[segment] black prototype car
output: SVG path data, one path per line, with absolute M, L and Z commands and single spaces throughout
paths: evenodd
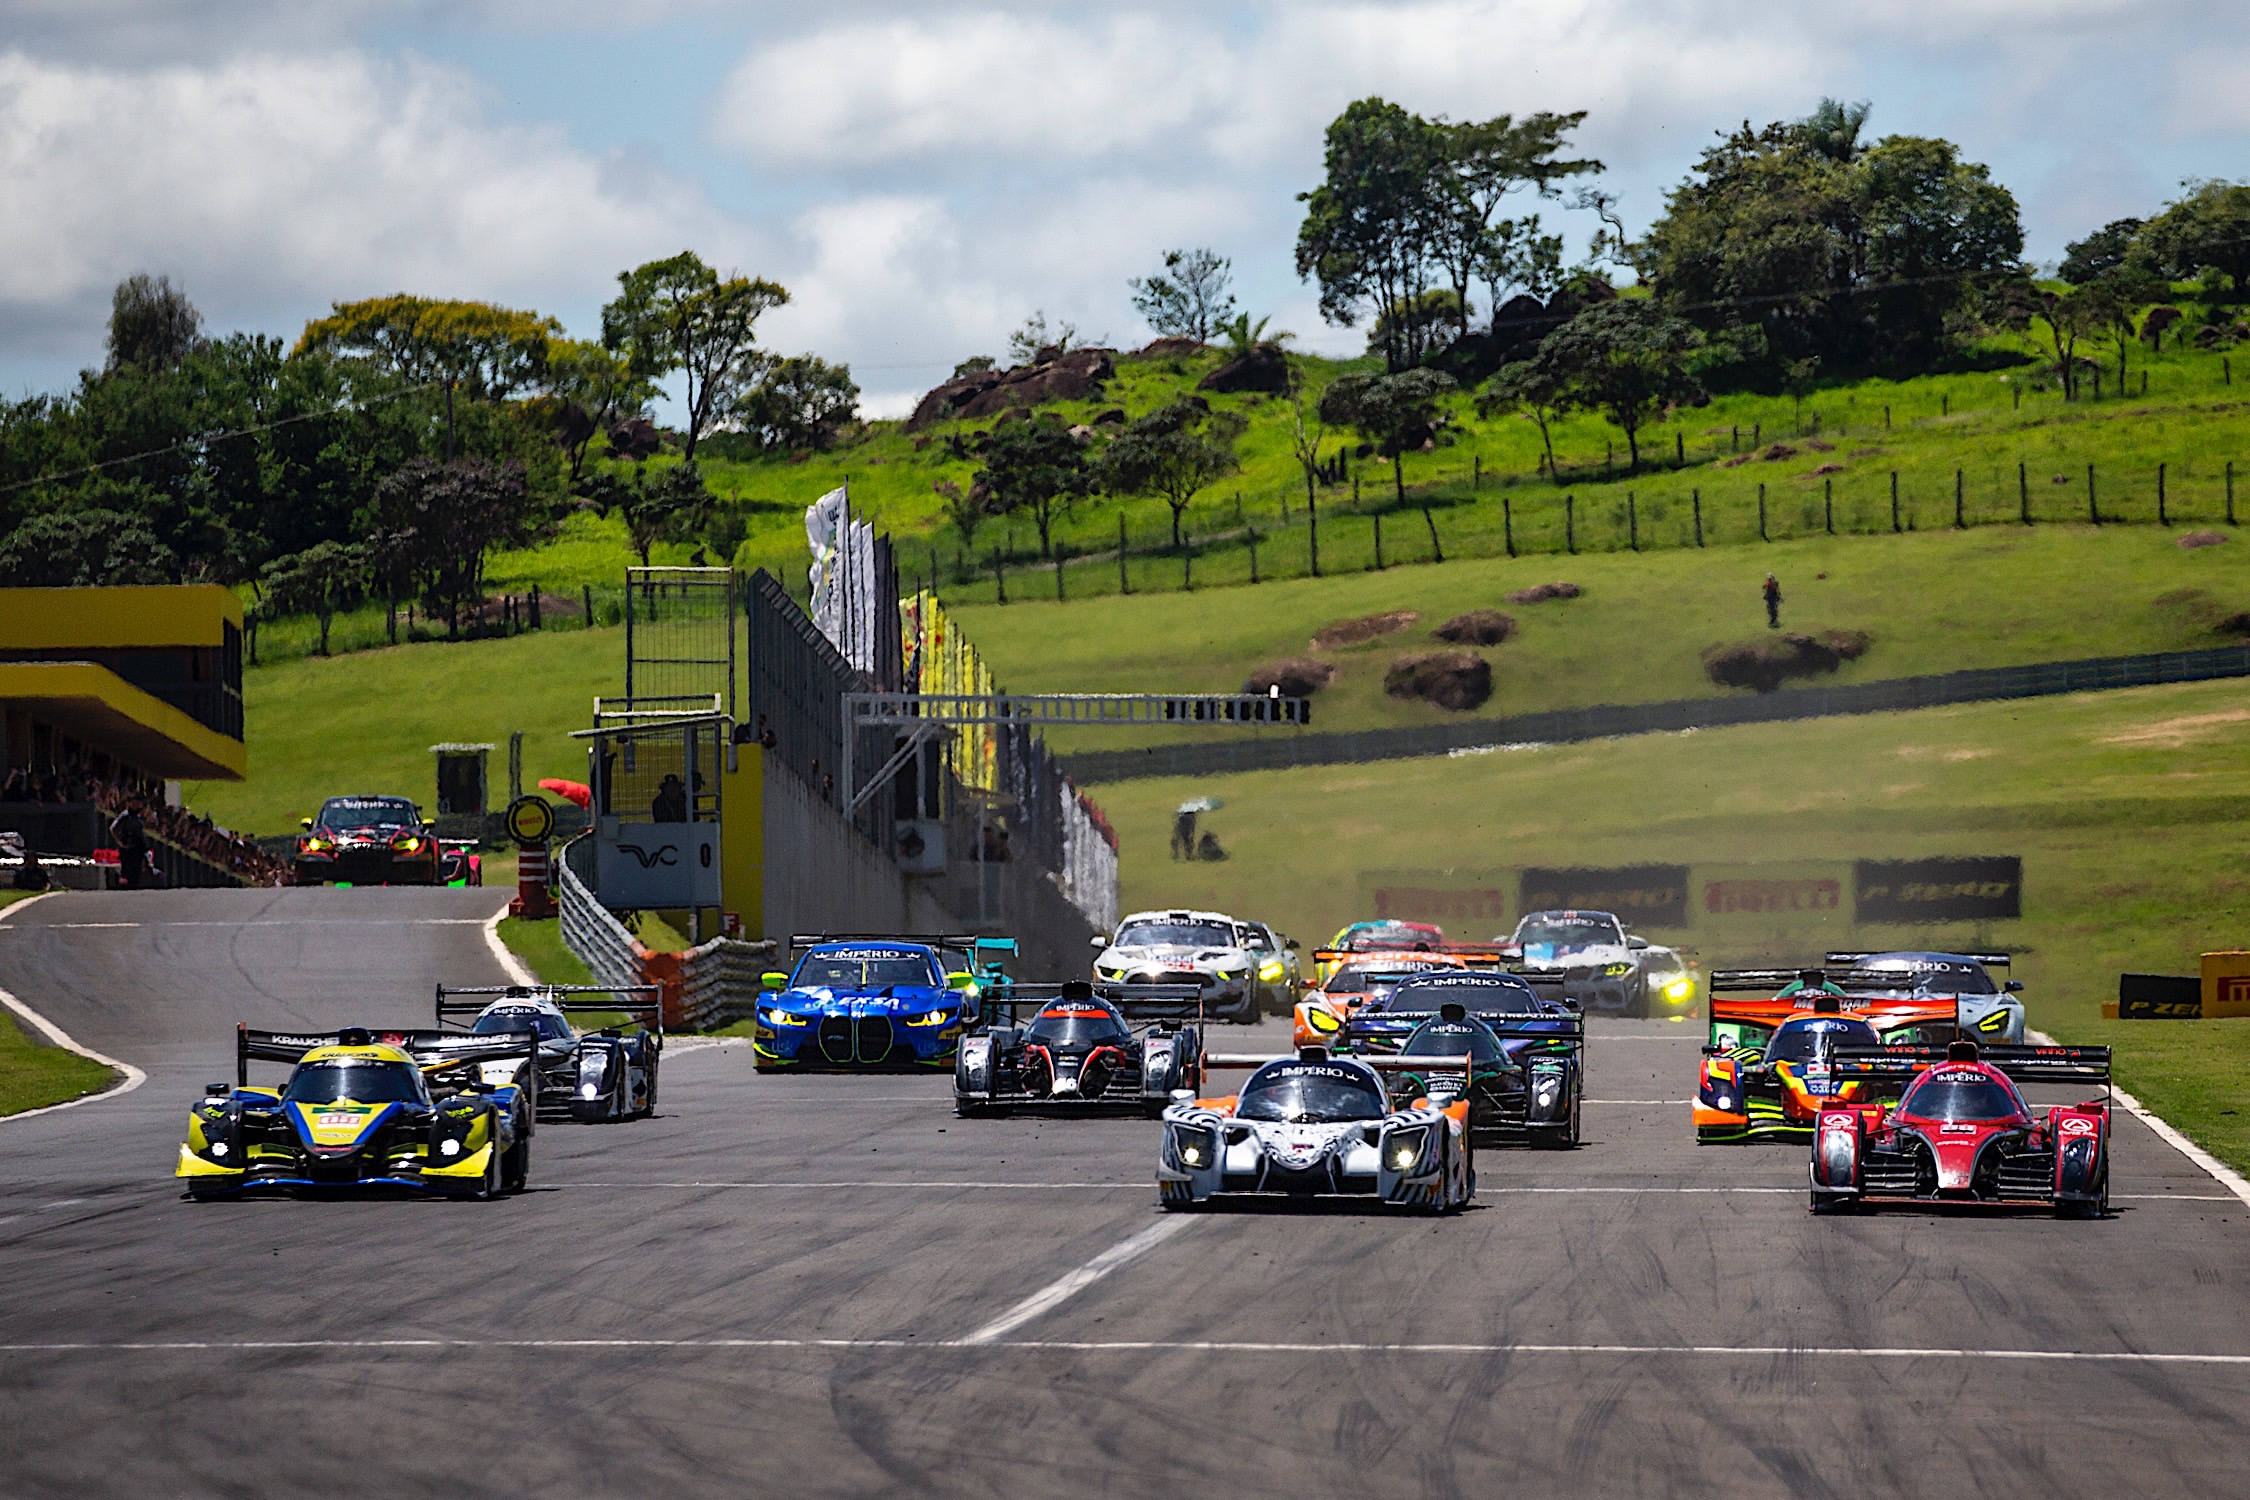
M 1136 1027 L 1128 1012 L 1132 1002 L 1097 995 L 1087 982 L 1068 982 L 1047 998 L 1032 992 L 1049 987 L 1018 984 L 1009 998 L 987 1004 L 1006 1012 L 1035 1005 L 1041 1007 L 1028 1025 L 996 1024 L 962 1039 L 956 1056 L 955 1111 L 963 1117 L 1000 1113 L 1014 1105 L 1080 1109 L 1102 1107 L 1136 1110 L 1153 1119 L 1162 1113 L 1174 1089 L 1201 1087 L 1203 1038 L 1198 1027 L 1165 1017 Z M 1168 1004 L 1168 996 L 1150 993 L 1151 1003 Z

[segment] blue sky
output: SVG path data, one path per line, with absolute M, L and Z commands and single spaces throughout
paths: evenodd
M 683 248 L 789 286 L 795 300 L 768 320 L 770 344 L 850 361 L 875 413 L 895 412 L 967 354 L 1001 352 L 1007 333 L 1036 309 L 1121 345 L 1145 339 L 1124 284 L 1172 246 L 1209 245 L 1234 259 L 1241 300 L 1315 349 L 1356 349 L 1361 334 L 1324 325 L 1289 264 L 1299 193 L 1317 181 L 1321 128 L 1346 102 L 1372 93 L 1450 118 L 1585 108 L 1581 146 L 1606 161 L 1629 227 L 1643 228 L 1716 129 L 1804 114 L 1823 94 L 1873 101 L 1872 131 L 1948 135 L 2018 195 L 2035 260 L 2110 217 L 2153 210 L 2186 176 L 2243 176 L 2250 164 L 2250 7 L 2213 0 L 1865 0 L 1849 5 L 1708 0 L 1419 0 L 1415 3 L 1127 4 L 723 4 L 504 0 L 207 0 L 13 0 L 0 31 L 0 391 L 60 390 L 97 357 L 109 288 L 138 269 L 183 283 L 213 326 L 292 335 L 333 301 L 403 290 L 532 306 L 589 335 L 620 268 Z M 1592 222 L 1546 205 L 1578 254 Z

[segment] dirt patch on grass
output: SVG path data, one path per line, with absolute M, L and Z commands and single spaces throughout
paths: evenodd
M 2211 530 L 2198 530 L 2186 534 L 2177 539 L 2176 545 L 2183 550 L 2193 550 L 2223 544 L 2230 539 L 2222 533 Z
M 1310 645 L 1313 650 L 1330 650 L 1364 643 L 1409 628 L 1420 619 L 1419 611 L 1402 610 L 1365 616 L 1332 623 L 1321 628 L 1311 637 Z
M 1567 582 L 1550 582 L 1511 592 L 1505 596 L 1507 602 L 1520 605 L 1528 605 L 1558 599 L 1570 599 L 1580 597 L 1584 591 L 1578 584 Z
M 1249 694 L 1266 694 L 1277 687 L 1283 696 L 1307 698 L 1333 682 L 1340 670 L 1336 665 L 1314 659 L 1301 657 L 1288 659 L 1259 668 L 1246 679 L 1242 691 Z
M 1771 638 L 1709 647 L 1701 655 L 1709 679 L 1720 686 L 1749 688 L 1762 693 L 1775 691 L 1785 680 L 1834 672 L 1842 663 L 1862 656 L 1871 642 L 1865 631 L 1829 630 L 1813 634 L 1787 632 Z
M 1899 746 L 1895 752 L 1899 758 L 1911 761 L 1935 761 L 1949 763 L 1957 763 L 1992 757 L 1998 752 L 1992 747 L 1958 747 L 1916 746 Z
M 1490 663 L 1469 651 L 1450 651 L 1403 656 L 1393 660 L 1385 673 L 1384 688 L 1389 696 L 1405 699 L 1420 699 L 1450 711 L 1465 712 L 1481 706 L 1491 696 L 1492 678 Z
M 1469 611 L 1445 621 L 1433 632 L 1438 638 L 1461 645 L 1496 645 L 1509 639 L 1516 632 L 1516 623 L 1512 617 L 1498 610 L 1486 608 Z
M 2181 716 L 2155 721 L 2099 737 L 2097 743 L 2121 747 L 2177 749 L 2212 737 L 2225 727 L 2250 721 L 2250 708 L 2205 714 Z

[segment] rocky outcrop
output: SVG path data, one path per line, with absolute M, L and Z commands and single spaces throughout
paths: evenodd
M 1115 372 L 1111 350 L 1088 348 L 1059 352 L 1043 348 L 1032 363 L 1006 370 L 972 371 L 951 379 L 925 394 L 904 426 L 910 433 L 944 420 L 972 420 L 995 415 L 1013 408 L 1032 408 L 1052 402 L 1096 399 Z
M 1289 385 L 1289 371 L 1285 356 L 1277 345 L 1261 344 L 1223 363 L 1205 375 L 1197 384 L 1197 390 L 1219 393 L 1256 392 L 1285 395 Z

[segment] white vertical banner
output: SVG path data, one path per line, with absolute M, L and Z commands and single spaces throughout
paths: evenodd
M 812 590 L 809 612 L 815 623 L 832 642 L 838 641 L 839 593 L 842 554 L 849 520 L 847 488 L 842 485 L 817 499 L 805 512 L 805 525 L 812 561 L 807 575 Z

